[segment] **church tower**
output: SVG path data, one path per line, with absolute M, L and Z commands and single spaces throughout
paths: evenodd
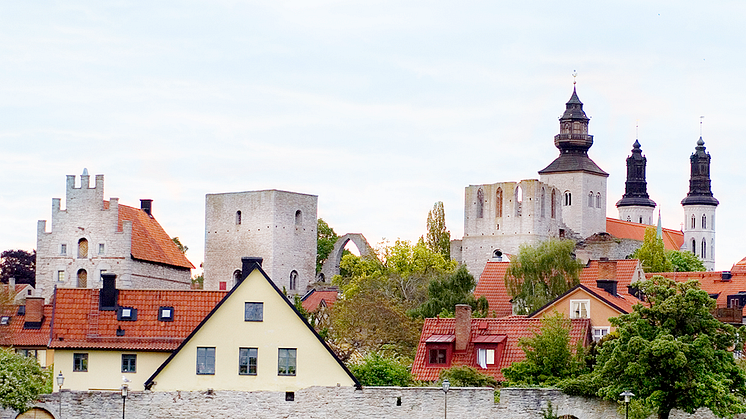
M 583 105 L 574 88 L 571 98 L 566 104 L 566 109 L 560 120 L 560 133 L 554 137 L 554 143 L 561 154 L 548 166 L 539 172 L 540 181 L 556 187 L 560 190 L 563 222 L 575 233 L 584 238 L 596 233 L 606 231 L 607 173 L 602 170 L 589 158 L 587 153 L 593 142 L 593 136 L 588 134 L 589 119 L 583 109 Z
M 684 249 L 691 251 L 701 258 L 707 270 L 714 271 L 715 257 L 715 213 L 719 202 L 713 195 L 711 190 L 710 167 L 710 154 L 705 151 L 704 142 L 700 136 L 695 151 L 690 157 L 691 169 L 689 194 L 681 201 L 684 211 Z
M 622 198 L 616 203 L 619 213 L 619 220 L 630 221 L 642 224 L 652 225 L 652 219 L 654 210 L 656 203 L 650 199 L 647 192 L 646 173 L 646 157 L 642 155 L 640 143 L 636 140 L 633 145 L 632 154 L 626 159 L 627 167 L 627 179 L 625 185 L 625 193 Z

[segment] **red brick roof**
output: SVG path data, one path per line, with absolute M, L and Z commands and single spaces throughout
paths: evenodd
M 606 227 L 606 231 L 613 236 L 617 238 L 623 238 L 643 241 L 646 228 L 656 228 L 656 226 L 624 221 L 607 217 Z M 667 250 L 679 250 L 684 242 L 684 235 L 682 231 L 664 228 L 662 230 L 662 239 Z
M 482 274 L 474 291 L 475 297 L 485 296 L 488 302 L 490 315 L 498 317 L 508 316 L 512 314 L 512 305 L 510 302 L 511 298 L 505 286 L 504 278 L 510 263 L 508 262 L 487 262 Z
M 746 272 L 746 257 L 733 265 L 731 269 L 732 272 L 737 272 L 741 273 L 742 272 Z
M 318 310 L 322 303 L 328 308 L 331 308 L 335 303 L 338 297 L 338 291 L 334 290 L 313 290 L 305 296 L 302 301 L 302 305 L 305 310 L 310 313 Z
M 9 310 L 2 314 L 4 316 L 10 316 L 10 323 L 6 326 L 0 326 L 0 346 L 7 347 L 7 346 L 22 347 L 45 347 L 48 345 L 50 336 L 50 326 L 52 318 L 52 305 L 44 305 L 43 321 L 40 329 L 24 329 L 25 315 L 17 315 L 18 310 L 18 306 L 14 305 L 9 307 Z
M 692 279 L 697 280 L 700 284 L 702 289 L 712 295 L 717 294 L 717 307 L 727 307 L 727 296 L 736 294 L 740 292 L 746 292 L 746 272 L 732 272 L 730 280 L 723 281 L 722 276 L 722 272 L 667 272 L 665 273 L 648 273 L 645 275 L 648 279 L 655 275 L 663 276 L 674 280 L 678 282 L 684 282 Z
M 140 209 L 119 204 L 119 219 L 118 230 L 122 232 L 122 221 L 132 221 L 132 238 L 131 255 L 135 259 L 189 269 L 193 269 L 194 265 L 188 260 L 156 220 Z M 109 201 L 104 201 L 105 208 L 109 207 Z
M 471 333 L 470 340 L 465 351 L 459 352 L 454 351 L 451 360 L 451 366 L 462 365 L 471 366 L 494 377 L 500 381 L 505 381 L 501 370 L 525 358 L 524 352 L 518 345 L 518 339 L 531 336 L 540 330 L 541 319 L 512 316 L 501 318 L 475 318 L 471 320 Z M 427 318 L 424 323 L 418 348 L 412 367 L 412 372 L 416 380 L 429 381 L 437 380 L 440 371 L 445 366 L 430 366 L 427 357 L 427 340 L 434 335 L 455 335 L 455 318 Z M 495 365 L 488 366 L 486 370 L 478 366 L 476 356 L 475 343 L 479 341 L 500 341 L 504 335 L 504 348 L 502 354 Z M 580 340 L 586 346 L 590 340 L 590 319 L 585 319 L 571 319 L 572 328 L 570 336 L 572 346 Z
M 74 289 L 58 288 L 55 292 L 54 322 L 50 347 L 54 349 L 73 348 L 146 350 L 157 351 L 173 351 L 182 342 L 227 293 L 226 291 L 176 290 L 118 290 L 118 304 L 122 307 L 131 307 L 137 309 L 137 317 L 135 321 L 117 321 L 117 311 L 99 311 L 99 289 Z M 158 311 L 161 306 L 174 308 L 174 320 L 169 322 L 158 321 Z M 124 336 L 116 336 L 119 327 L 124 330 Z

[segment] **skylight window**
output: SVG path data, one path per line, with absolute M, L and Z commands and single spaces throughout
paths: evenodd
M 8 316 L 3 316 L 1 317 L 0 318 L 0 325 L 7 326 L 5 325 L 9 325 L 10 319 L 10 317 Z
M 158 320 L 161 321 L 173 321 L 174 319 L 174 308 L 172 307 L 161 306 L 159 309 Z
M 117 320 L 124 321 L 135 321 L 137 318 L 137 309 L 130 307 L 120 307 L 117 313 Z

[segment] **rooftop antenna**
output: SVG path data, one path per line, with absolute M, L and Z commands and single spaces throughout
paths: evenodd
M 704 116 L 700 116 L 700 139 L 702 136 L 703 126 L 703 122 Z

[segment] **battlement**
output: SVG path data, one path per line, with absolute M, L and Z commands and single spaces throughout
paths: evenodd
M 66 206 L 65 210 L 87 209 L 103 209 L 104 181 L 104 175 L 100 174 L 95 176 L 95 184 L 93 188 L 90 185 L 90 177 L 86 168 L 80 176 L 80 187 L 75 187 L 76 175 L 66 175 Z M 57 209 L 56 204 L 53 204 Z

